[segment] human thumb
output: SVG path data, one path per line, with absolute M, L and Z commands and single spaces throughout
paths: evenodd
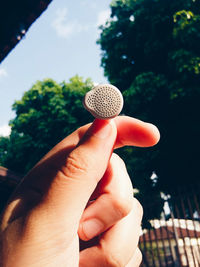
M 51 219 L 62 218 L 63 222 L 67 223 L 70 221 L 72 225 L 78 223 L 86 205 L 96 187 L 98 182 L 103 176 L 106 170 L 115 142 L 117 134 L 117 130 L 114 121 L 110 120 L 108 121 L 96 119 L 82 138 L 76 147 L 66 157 L 66 159 L 59 168 L 48 189 L 44 196 L 42 201 L 38 208 L 42 210 L 50 210 L 53 206 L 53 212 L 51 209 Z

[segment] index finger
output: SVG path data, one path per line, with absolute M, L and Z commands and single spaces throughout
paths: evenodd
M 140 120 L 131 117 L 125 116 L 119 116 L 113 119 L 116 125 L 117 129 L 117 136 L 115 144 L 114 149 L 126 146 L 148 147 L 153 146 L 159 142 L 160 136 L 158 129 L 153 124 L 144 122 Z M 49 158 L 53 158 L 55 164 L 55 162 L 59 157 L 64 155 L 64 157 L 77 146 L 89 128 L 93 124 L 91 123 L 83 126 L 78 129 L 59 143 L 49 152 L 43 158 L 39 163 L 41 163 Z M 57 154 L 56 159 L 52 156 Z
M 159 142 L 160 136 L 158 129 L 153 124 L 144 122 L 140 120 L 131 117 L 125 116 L 119 116 L 114 119 L 117 129 L 117 138 L 115 144 L 114 149 L 125 146 L 131 146 L 146 147 L 153 146 Z M 62 141 L 50 151 L 52 152 L 47 154 L 49 155 L 58 151 L 64 147 L 71 149 L 78 145 L 78 144 L 91 125 L 92 123 L 83 126 L 78 129 L 69 136 Z
M 150 123 L 147 123 L 137 119 L 131 117 L 125 116 L 119 116 L 115 118 L 115 122 L 117 127 L 117 138 L 115 146 L 115 148 L 117 148 L 125 146 L 130 146 L 147 147 L 155 145 L 159 141 L 160 137 L 159 131 L 158 130 L 156 126 Z

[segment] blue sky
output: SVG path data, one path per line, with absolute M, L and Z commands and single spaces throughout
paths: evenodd
M 52 78 L 58 82 L 67 81 L 72 77 L 77 74 L 85 78 L 91 77 L 94 82 L 100 83 L 108 81 L 103 74 L 103 70 L 100 66 L 100 48 L 96 43 L 100 33 L 98 26 L 105 23 L 110 14 L 110 0 L 53 0 L 47 9 L 31 27 L 23 39 L 5 59 L 0 66 L 0 135 L 9 135 L 9 130 L 8 123 L 15 115 L 11 108 L 15 100 L 21 99 L 23 93 L 29 89 L 38 80 L 42 80 L 47 77 Z

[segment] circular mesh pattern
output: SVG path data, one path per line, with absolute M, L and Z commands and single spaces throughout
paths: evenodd
M 87 97 L 85 103 L 86 108 L 96 117 L 101 118 L 111 118 L 117 116 L 120 112 L 122 108 L 123 104 L 123 99 L 121 93 L 117 88 L 113 86 L 108 84 L 109 85 L 99 85 L 97 86 L 89 92 Z

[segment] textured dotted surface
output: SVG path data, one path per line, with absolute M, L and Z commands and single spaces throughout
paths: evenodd
M 116 116 L 120 113 L 123 106 L 123 98 L 121 93 L 115 86 L 107 84 L 103 84 L 105 85 L 99 85 L 95 87 L 90 91 L 86 94 L 84 105 L 95 117 L 104 119 L 111 118 L 115 117 Z

